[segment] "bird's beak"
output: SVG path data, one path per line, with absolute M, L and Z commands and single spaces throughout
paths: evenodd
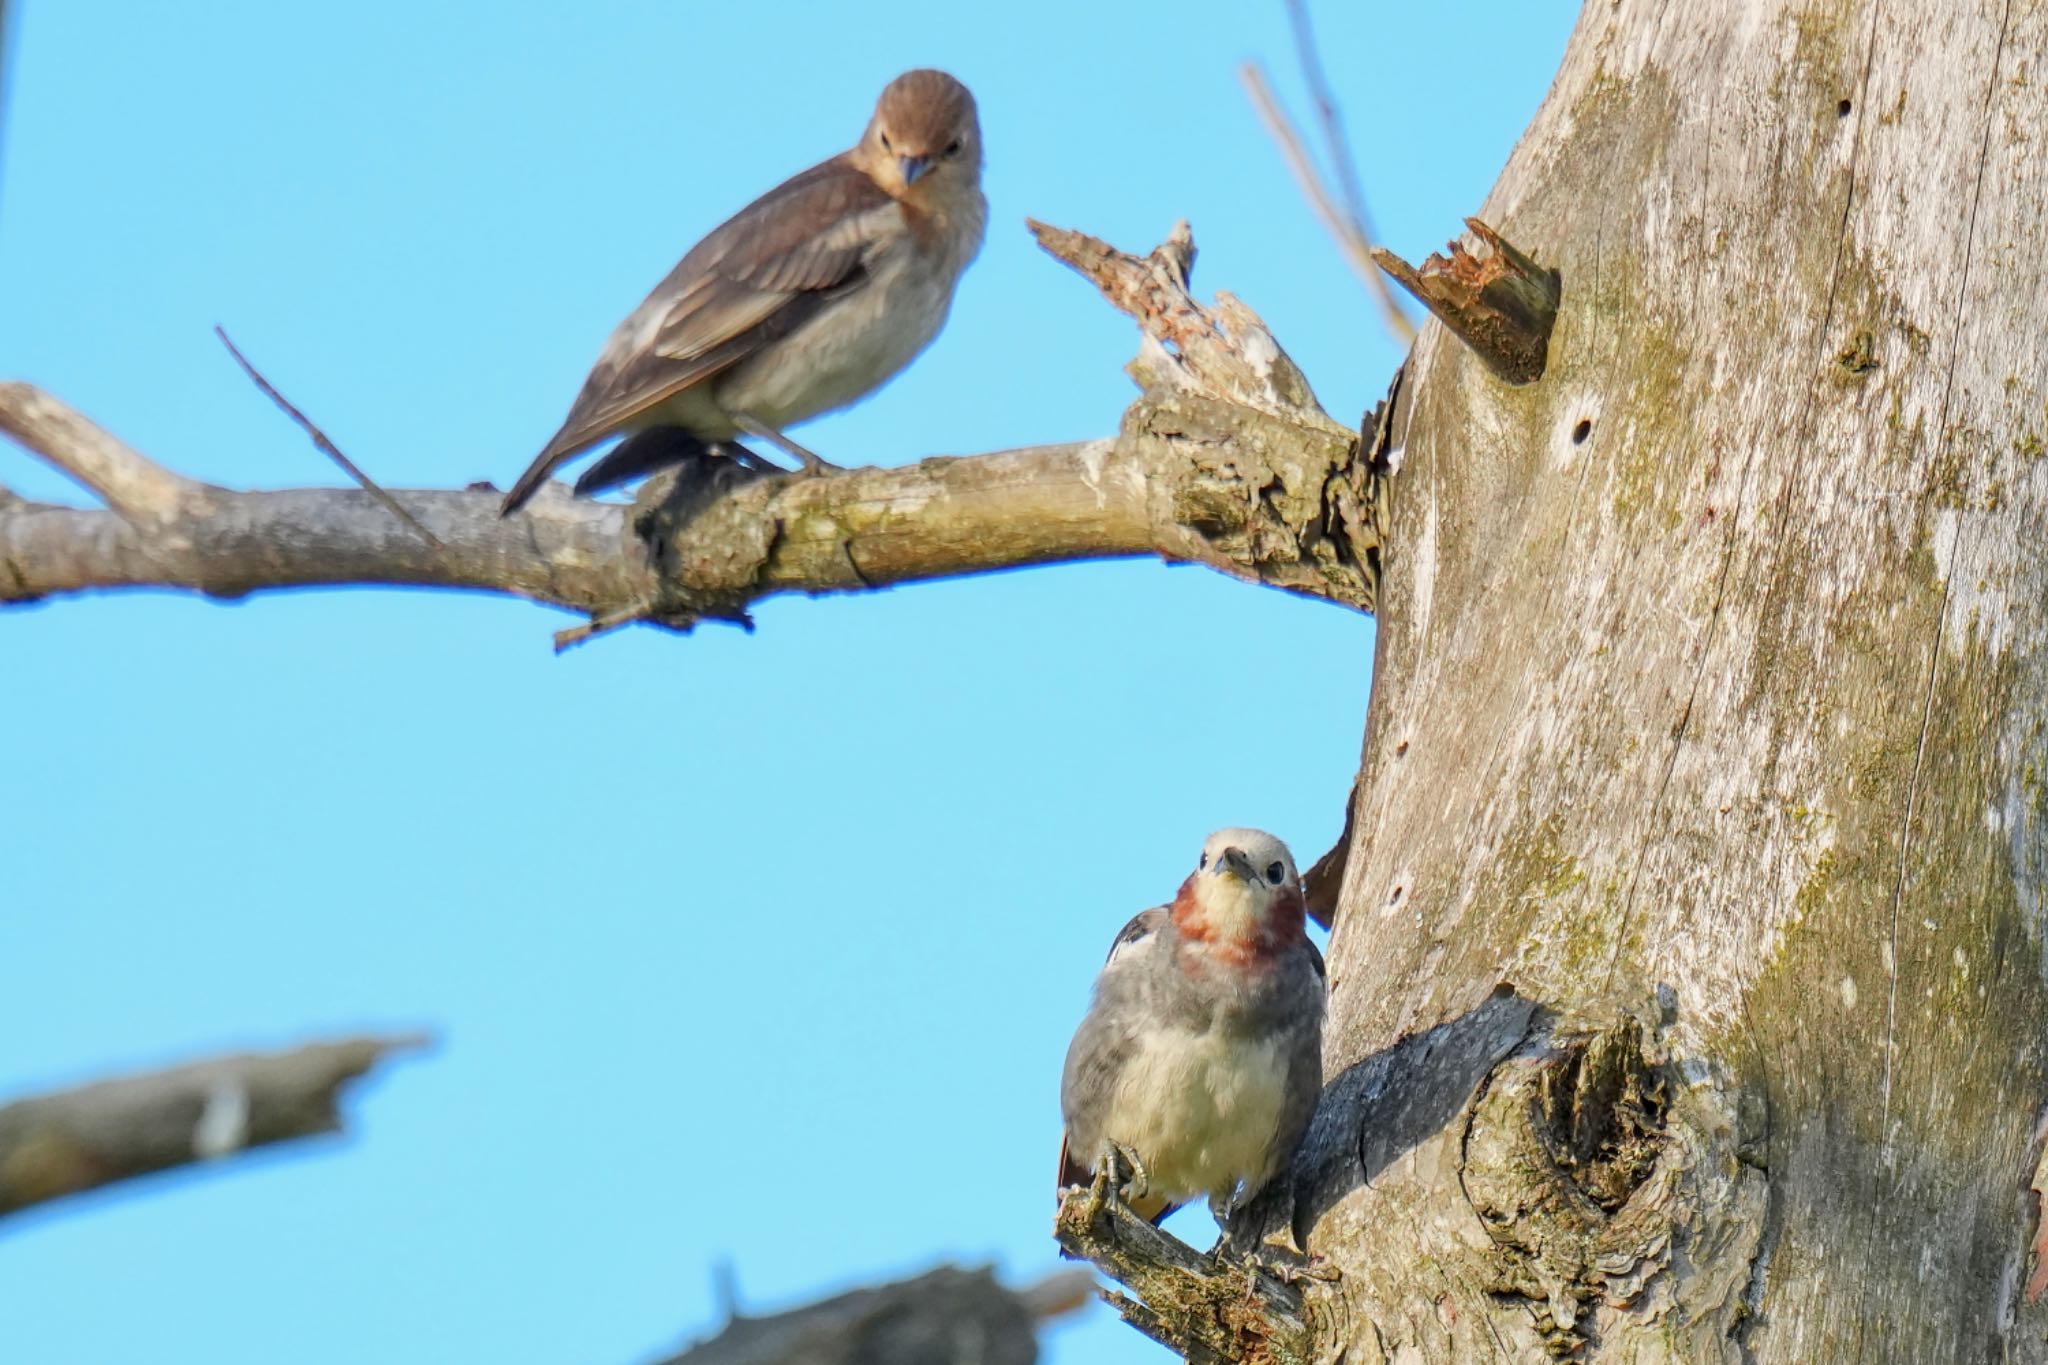
M 926 156 L 904 156 L 898 159 L 905 185 L 913 185 L 931 169 L 931 159 Z
M 1257 879 L 1244 851 L 1234 847 L 1225 849 L 1218 857 L 1212 869 L 1214 875 L 1222 876 L 1227 872 L 1235 875 L 1241 880 L 1252 881 Z

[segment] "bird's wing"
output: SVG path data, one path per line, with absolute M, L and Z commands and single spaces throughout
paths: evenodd
M 1298 1151 L 1311 1125 L 1323 1091 L 1320 1022 L 1313 1027 L 1303 1027 L 1294 1032 L 1284 1065 L 1283 1102 L 1277 1118 L 1274 1137 L 1275 1169 L 1269 1173 L 1265 1185 L 1279 1184 L 1291 1202 L 1297 1197 L 1293 1182 Z M 1314 984 L 1301 983 L 1316 994 L 1313 1006 L 1319 1018 L 1325 1008 L 1326 970 L 1324 959 L 1311 940 L 1304 940 L 1301 946 L 1306 949 Z M 1297 1247 L 1304 1246 L 1308 1229 L 1295 1222 L 1304 1215 L 1306 1204 L 1295 1201 L 1288 1222 Z M 1262 1193 L 1256 1189 L 1246 1191 L 1246 1202 Z
M 833 299 L 862 282 L 869 253 L 902 225 L 899 211 L 886 193 L 843 154 L 787 180 L 725 222 L 693 248 L 610 337 L 561 427 L 506 497 L 506 510 L 518 507 L 559 464 L 684 390 L 744 360 L 795 331 Z
M 1130 982 L 1125 976 L 1145 944 L 1170 923 L 1166 908 L 1157 906 L 1132 918 L 1119 932 L 1099 974 L 1093 1000 L 1069 1046 L 1062 1082 L 1063 1108 L 1074 1095 L 1106 1096 L 1136 1052 L 1137 1042 L 1131 1031 L 1132 1011 L 1117 1002 L 1130 994 Z M 1083 1166 L 1096 1160 L 1096 1152 L 1084 1151 L 1077 1155 Z M 1084 1144 L 1096 1139 L 1084 1133 Z
M 1117 935 L 1105 960 L 1105 970 L 1118 959 L 1119 955 L 1151 937 L 1170 922 L 1170 909 L 1164 905 L 1145 910 L 1131 919 Z
M 1136 1042 L 1127 1032 L 1108 1025 L 1102 1015 L 1092 1008 L 1073 1041 L 1068 1064 L 1068 1084 L 1102 1087 L 1130 1061 Z M 1142 912 L 1128 921 L 1115 938 L 1102 970 L 1103 975 L 1120 970 L 1134 951 L 1170 924 L 1170 909 L 1162 905 Z M 1058 1175 L 1059 1189 L 1090 1184 L 1093 1178 L 1092 1165 L 1098 1153 L 1070 1151 L 1070 1137 L 1063 1132 Z M 1177 1206 L 1160 1197 L 1149 1195 L 1129 1200 L 1130 1207 L 1148 1222 L 1158 1223 Z

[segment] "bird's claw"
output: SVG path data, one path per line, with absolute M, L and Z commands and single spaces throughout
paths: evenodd
M 1122 1182 L 1122 1191 L 1126 1198 L 1140 1198 L 1150 1193 L 1150 1178 L 1146 1167 L 1133 1149 L 1113 1142 L 1109 1144 L 1115 1157 L 1130 1174 Z
M 1342 1272 L 1324 1256 L 1318 1254 L 1309 1256 L 1300 1264 L 1281 1263 L 1274 1271 L 1283 1281 L 1292 1284 L 1308 1281 L 1323 1283 L 1336 1283 L 1342 1279 Z
M 791 452 L 802 462 L 799 469 L 790 472 L 790 477 L 801 478 L 817 477 L 824 474 L 843 472 L 845 467 L 826 460 L 803 447 L 798 446 Z
M 1341 1279 L 1341 1272 L 1322 1255 L 1301 1255 L 1289 1250 L 1262 1243 L 1244 1250 L 1237 1258 L 1247 1271 L 1269 1276 L 1291 1287 L 1306 1282 L 1334 1283 Z M 1219 1256 L 1234 1250 L 1227 1233 L 1213 1252 Z
M 1091 1213 L 1116 1206 L 1126 1206 L 1129 1199 L 1143 1196 L 1149 1187 L 1149 1179 L 1142 1162 L 1131 1149 L 1112 1140 L 1105 1139 L 1099 1151 L 1090 1188 Z

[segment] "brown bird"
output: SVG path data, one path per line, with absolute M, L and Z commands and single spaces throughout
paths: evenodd
M 611 335 L 562 426 L 504 498 L 503 513 L 515 511 L 565 461 L 616 433 L 628 438 L 578 479 L 576 493 L 593 492 L 696 456 L 718 454 L 758 462 L 732 439 L 744 433 L 771 442 L 816 472 L 825 462 L 782 435 L 785 427 L 858 401 L 897 373 L 930 343 L 944 323 L 958 279 L 981 247 L 987 211 L 980 183 L 982 148 L 975 101 L 963 83 L 938 70 L 918 69 L 901 74 L 884 89 L 856 146 L 797 175 L 747 206 L 698 243 Z

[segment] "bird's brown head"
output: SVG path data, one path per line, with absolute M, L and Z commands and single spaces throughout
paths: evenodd
M 952 195 L 977 189 L 982 161 L 981 137 L 975 101 L 966 87 L 954 77 L 935 69 L 915 69 L 898 76 L 884 89 L 855 155 L 862 169 L 893 197 L 917 204 L 941 204 Z

